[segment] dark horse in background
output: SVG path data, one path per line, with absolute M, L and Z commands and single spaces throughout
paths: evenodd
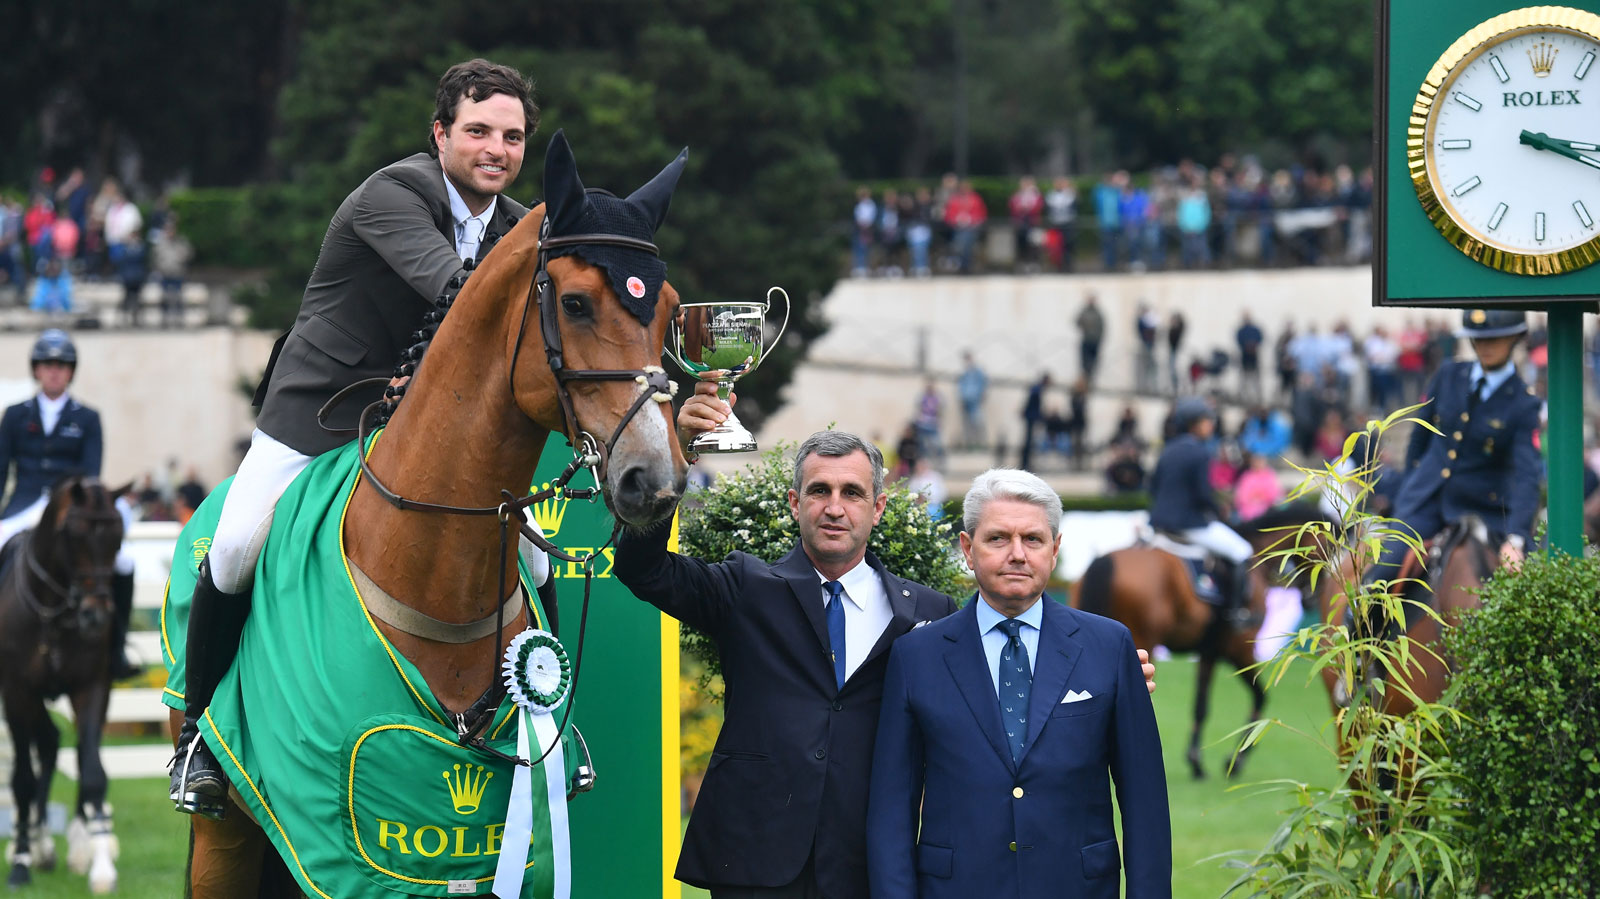
M 1175 653 L 1196 652 L 1198 660 L 1194 717 L 1186 757 L 1196 780 L 1206 776 L 1201 762 L 1201 735 L 1208 713 L 1210 685 L 1217 661 L 1222 658 L 1241 671 L 1256 663 L 1253 644 L 1266 614 L 1266 589 L 1272 581 L 1265 566 L 1248 567 L 1249 587 L 1244 608 L 1227 610 L 1199 598 L 1187 562 L 1157 546 L 1136 545 L 1097 557 L 1073 586 L 1071 604 L 1077 608 L 1117 620 L 1129 628 L 1137 648 L 1153 651 L 1160 644 Z M 1293 534 L 1291 529 L 1311 520 L 1325 519 L 1313 502 L 1284 507 L 1238 526 L 1238 532 L 1250 542 L 1256 556 Z M 1251 696 L 1250 722 L 1261 719 L 1266 693 L 1253 676 L 1242 679 Z M 1240 772 L 1245 752 L 1238 752 L 1230 769 L 1230 776 Z
M 47 870 L 55 867 L 55 847 L 46 822 L 46 809 L 61 739 L 45 703 L 64 694 L 70 699 L 77 728 L 79 791 L 69 839 L 69 864 L 78 874 L 88 873 L 91 890 L 100 894 L 115 889 L 117 848 L 106 803 L 107 776 L 99 758 L 111 684 L 109 643 L 113 616 L 111 588 L 115 559 L 123 539 L 123 521 L 114 503 L 128 488 L 112 492 L 94 478 L 73 477 L 60 482 L 52 491 L 39 525 L 14 537 L 0 554 L 0 693 L 14 749 L 12 788 L 18 824 L 7 852 L 11 865 L 7 884 L 14 888 L 30 883 L 33 864 Z

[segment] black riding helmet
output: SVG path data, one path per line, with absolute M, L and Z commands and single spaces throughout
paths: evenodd
M 30 353 L 30 365 L 45 362 L 58 362 L 75 366 L 77 362 L 77 355 L 75 346 L 67 333 L 59 328 L 52 328 L 43 332 L 36 341 Z
M 1526 334 L 1529 330 L 1524 312 L 1518 310 L 1496 309 L 1469 309 L 1463 311 L 1463 324 L 1456 336 L 1472 339 L 1501 337 Z

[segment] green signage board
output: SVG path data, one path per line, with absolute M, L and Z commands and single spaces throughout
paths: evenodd
M 574 714 L 590 750 L 596 774 L 596 788 L 569 803 L 572 841 L 573 898 L 680 896 L 679 886 L 672 876 L 680 843 L 679 711 L 678 707 L 679 637 L 678 622 L 632 596 L 612 575 L 614 549 L 607 548 L 596 562 Z M 559 498 L 533 508 L 534 515 L 552 542 L 575 556 L 605 545 L 614 522 L 599 498 L 592 502 Z M 552 559 L 560 604 L 560 638 L 570 654 L 576 655 L 583 612 L 583 570 L 575 564 Z M 570 458 L 559 435 L 553 435 L 535 479 L 541 485 L 559 474 Z M 574 477 L 574 487 L 590 486 L 587 474 Z
M 1376 305 L 1513 306 L 1600 298 L 1600 220 L 1600 151 L 1587 148 L 1600 146 L 1600 63 L 1589 69 L 1597 44 L 1584 36 L 1598 4 L 1576 3 L 1567 8 L 1514 6 L 1502 0 L 1378 0 L 1375 58 L 1377 103 L 1374 215 L 1374 300 Z M 1575 31 L 1541 27 L 1542 21 L 1574 26 Z

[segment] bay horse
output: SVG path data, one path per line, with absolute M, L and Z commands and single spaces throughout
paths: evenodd
M 506 553 L 502 525 L 508 497 L 525 494 L 550 434 L 561 434 L 595 466 L 601 494 L 619 526 L 645 527 L 672 514 L 686 482 L 687 463 L 674 436 L 669 382 L 658 363 L 680 298 L 670 284 L 662 283 L 650 316 L 625 307 L 606 271 L 575 255 L 552 255 L 561 247 L 595 244 L 654 251 L 653 243 L 599 227 L 564 136 L 558 132 L 545 159 L 545 203 L 537 206 L 497 243 L 451 303 L 392 417 L 370 449 L 340 526 L 345 557 L 386 594 L 421 614 L 446 622 L 500 621 L 504 585 L 517 583 L 515 552 Z M 260 895 L 301 895 L 266 837 L 236 797 L 222 821 L 192 817 L 190 896 L 233 898 Z M 531 623 L 524 609 L 498 633 L 462 643 L 441 642 L 377 621 L 387 645 L 415 666 L 436 702 L 453 716 L 469 714 L 494 692 L 501 655 L 513 636 Z M 683 164 L 682 156 L 625 201 L 648 208 L 658 227 Z M 182 712 L 172 711 L 170 729 L 176 738 Z
M 1498 566 L 1498 550 L 1483 520 L 1470 514 L 1450 524 L 1431 541 L 1428 559 L 1417 563 L 1425 569 L 1415 575 L 1403 568 L 1401 576 L 1427 582 L 1413 584 L 1404 592 L 1408 599 L 1430 606 L 1439 618 L 1423 613 L 1408 615 L 1404 634 L 1424 651 L 1413 653 L 1410 663 L 1397 678 L 1404 689 L 1384 689 L 1381 702 L 1384 712 L 1403 716 L 1415 709 L 1417 702 L 1436 703 L 1444 693 L 1450 673 L 1449 664 L 1443 653 L 1443 625 L 1454 626 L 1463 613 L 1480 607 L 1478 590 Z M 1348 553 L 1339 558 L 1334 571 L 1327 572 L 1317 590 L 1317 606 L 1325 623 L 1336 624 L 1344 621 L 1349 589 L 1360 584 L 1360 575 Z M 1348 688 L 1342 684 L 1339 666 L 1329 665 L 1320 672 L 1335 713 L 1349 703 Z
M 70 699 L 76 726 L 79 787 L 69 837 L 69 867 L 88 876 L 92 893 L 110 892 L 116 887 L 116 845 L 107 798 L 107 776 L 99 756 L 111 685 L 110 648 L 113 614 L 111 590 L 115 559 L 123 538 L 124 522 L 114 503 L 129 487 L 112 492 L 95 478 L 73 476 L 53 487 L 38 525 L 15 536 L 0 553 L 0 695 L 15 752 L 11 783 L 17 826 L 6 853 L 10 866 L 7 884 L 14 889 L 31 883 L 31 867 L 51 870 L 56 864 L 55 844 L 47 826 L 47 806 L 61 739 L 45 703 L 64 694 Z
M 1186 755 L 1194 779 L 1205 778 L 1201 749 L 1202 732 L 1209 712 L 1209 691 L 1217 662 L 1224 659 L 1240 672 L 1256 664 L 1253 643 L 1265 617 L 1268 578 L 1264 566 L 1245 565 L 1249 583 L 1246 607 L 1224 614 L 1198 596 L 1188 564 L 1173 553 L 1154 546 L 1138 545 L 1107 553 L 1093 560 L 1071 591 L 1071 604 L 1076 608 L 1117 620 L 1129 628 L 1136 647 L 1153 652 L 1158 644 L 1174 652 L 1196 652 L 1197 674 L 1192 724 Z M 1285 537 L 1281 530 L 1321 516 L 1312 506 L 1302 505 L 1274 511 L 1238 527 L 1258 555 Z M 1260 720 L 1265 704 L 1265 691 L 1252 674 L 1242 679 L 1251 699 L 1250 722 Z M 1239 774 L 1248 748 L 1235 753 L 1228 775 Z

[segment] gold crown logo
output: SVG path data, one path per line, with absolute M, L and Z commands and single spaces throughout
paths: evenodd
M 532 505 L 532 514 L 541 531 L 547 538 L 556 536 L 561 527 L 569 500 L 563 489 L 558 487 L 552 497 Z M 546 483 L 541 485 L 541 489 L 549 489 L 550 485 Z
M 1559 49 L 1548 43 L 1542 41 L 1537 43 L 1527 51 L 1536 77 L 1547 77 L 1551 72 Z
M 493 772 L 486 772 L 485 766 L 469 764 L 464 766 L 460 764 L 454 764 L 451 771 L 443 771 L 442 775 L 447 784 L 452 805 L 457 814 L 468 815 L 477 811 L 481 802 L 488 781 L 494 776 Z

